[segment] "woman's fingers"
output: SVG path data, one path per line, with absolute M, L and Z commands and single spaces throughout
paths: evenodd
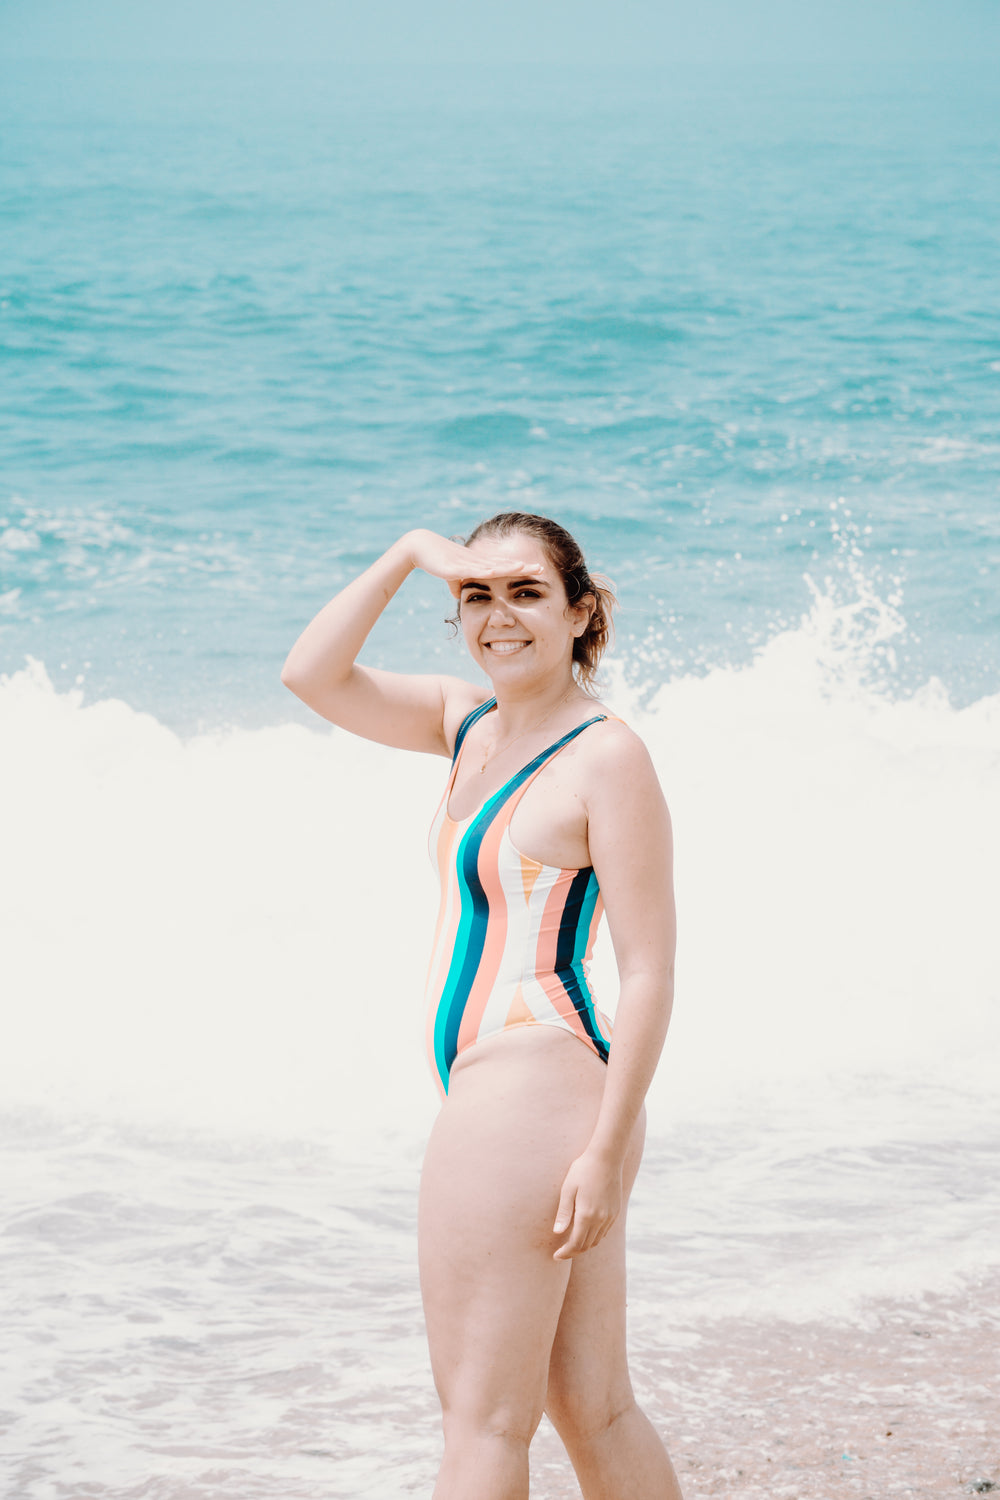
M 562 1233 L 569 1228 L 573 1218 L 576 1192 L 575 1185 L 572 1181 L 571 1176 L 568 1175 L 563 1184 L 560 1195 L 559 1203 L 552 1231 L 557 1234 Z
M 453 584 L 470 577 L 487 578 L 508 575 L 512 573 L 534 574 L 541 571 L 541 565 L 526 563 L 524 559 L 513 555 L 484 555 L 430 531 L 418 531 L 411 535 L 412 559 L 416 566 Z
M 456 582 L 466 579 L 473 578 L 477 580 L 514 575 L 536 575 L 542 571 L 542 565 L 535 563 L 527 563 L 523 558 L 508 556 L 486 558 L 466 549 L 462 549 L 465 555 L 456 559 L 454 570 L 451 576 Z
M 567 1174 L 561 1189 L 559 1203 L 552 1231 L 557 1235 L 570 1231 L 568 1240 L 554 1252 L 554 1258 L 558 1260 L 568 1259 L 582 1251 L 586 1228 L 583 1216 L 577 1212 L 577 1186 L 573 1164 Z
M 554 1253 L 554 1259 L 565 1260 L 589 1250 L 600 1241 L 617 1218 L 621 1203 L 620 1170 L 608 1168 L 607 1164 L 587 1152 L 572 1163 L 563 1182 L 553 1229 L 556 1234 L 569 1231 L 569 1237 Z
M 571 1218 L 563 1220 L 561 1205 L 554 1227 L 555 1234 L 570 1229 L 569 1238 L 553 1253 L 556 1260 L 568 1259 L 585 1252 L 598 1244 L 611 1227 L 616 1217 L 598 1212 L 588 1213 L 581 1211 L 578 1198 Z
M 603 1220 L 589 1223 L 581 1217 L 575 1220 L 572 1231 L 567 1241 L 554 1252 L 554 1259 L 559 1260 L 569 1259 L 584 1253 L 593 1248 L 599 1243 L 610 1228 L 614 1220 Z
M 440 572 L 439 576 L 444 578 L 456 599 L 460 598 L 463 582 L 472 579 L 479 581 L 514 575 L 533 575 L 542 571 L 539 564 L 526 564 L 521 558 L 494 558 L 489 561 L 470 552 L 466 552 L 464 557 L 459 559 L 450 572 Z

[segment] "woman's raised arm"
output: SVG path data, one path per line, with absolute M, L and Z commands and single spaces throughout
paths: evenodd
M 337 594 L 312 620 L 291 649 L 282 672 L 282 682 L 319 715 L 353 733 L 394 747 L 447 755 L 459 721 L 485 694 L 461 679 L 441 675 L 392 673 L 359 666 L 356 659 L 375 623 L 410 573 L 418 568 L 445 580 L 457 596 L 462 578 L 500 576 L 510 571 L 533 571 L 516 558 L 486 560 L 467 548 L 427 530 L 414 530 L 401 537 L 374 564 Z

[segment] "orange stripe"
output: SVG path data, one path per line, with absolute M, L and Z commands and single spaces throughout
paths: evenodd
M 522 886 L 526 905 L 530 906 L 531 895 L 539 875 L 544 867 L 540 862 L 532 860 L 515 850 L 513 844 L 510 845 L 520 862 Z
M 430 982 L 430 970 L 439 954 L 439 947 L 450 902 L 454 878 L 451 868 L 452 849 L 456 839 L 457 827 L 445 817 L 440 827 L 435 851 L 441 887 L 441 897 L 431 953 L 431 958 L 428 975 L 428 985 Z M 452 913 L 452 929 L 455 925 L 455 912 L 453 908 Z M 451 935 L 454 939 L 454 929 Z
M 520 983 L 516 988 L 515 993 L 506 1017 L 504 1025 L 505 1028 L 533 1023 L 536 1019 L 526 1004 Z

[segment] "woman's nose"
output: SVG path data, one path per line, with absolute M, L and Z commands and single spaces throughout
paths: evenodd
M 502 599 L 495 599 L 490 612 L 489 620 L 491 625 L 508 625 L 514 623 L 514 616 L 506 601 Z

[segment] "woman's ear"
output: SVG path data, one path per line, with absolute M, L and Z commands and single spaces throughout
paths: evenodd
M 569 606 L 571 612 L 573 624 L 573 633 L 576 638 L 582 637 L 586 632 L 596 607 L 597 600 L 593 594 L 589 593 L 584 595 L 577 601 Z

